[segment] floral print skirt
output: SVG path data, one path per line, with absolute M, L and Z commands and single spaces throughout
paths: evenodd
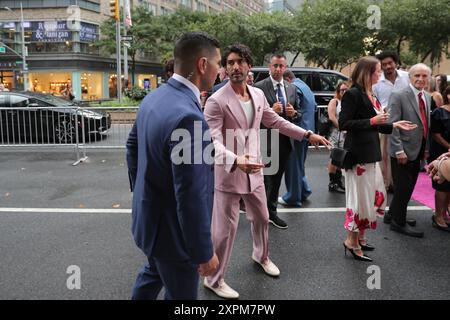
M 359 232 L 369 228 L 376 229 L 377 223 L 377 216 L 384 217 L 384 210 L 386 206 L 387 198 L 386 191 L 379 163 L 370 163 L 365 165 L 360 164 L 356 165 L 350 170 L 345 170 L 346 205 L 346 216 L 344 226 L 346 230 L 354 232 Z

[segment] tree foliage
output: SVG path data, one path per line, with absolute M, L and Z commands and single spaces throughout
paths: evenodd
M 349 0 L 308 0 L 294 16 L 281 12 L 254 14 L 248 17 L 240 12 L 226 12 L 209 14 L 181 9 L 169 15 L 154 16 L 140 6 L 132 11 L 133 27 L 127 31 L 134 38 L 129 52 L 133 59 L 138 52 L 145 52 L 159 62 L 171 57 L 176 39 L 183 33 L 189 31 L 205 31 L 218 39 L 223 49 L 232 43 L 240 42 L 249 46 L 254 55 L 255 65 L 263 65 L 269 54 L 290 51 L 297 55 L 302 53 L 308 62 L 330 69 L 341 68 L 367 54 L 375 54 L 382 50 L 391 49 L 395 50 L 409 61 L 431 61 L 431 65 L 438 63 L 443 53 L 448 53 L 450 26 L 450 0 L 363 0 L 359 1 Z M 115 52 L 115 20 L 109 19 L 101 27 L 102 38 L 96 43 L 105 52 L 111 54 Z M 369 28 L 368 21 L 371 15 L 369 6 L 375 4 L 380 10 L 380 29 Z

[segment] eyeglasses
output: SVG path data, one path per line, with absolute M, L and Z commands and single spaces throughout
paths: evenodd
M 338 91 L 343 92 L 344 92 L 348 90 L 349 89 L 341 89 Z

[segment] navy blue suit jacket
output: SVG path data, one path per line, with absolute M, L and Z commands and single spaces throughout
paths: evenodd
M 131 188 L 133 192 L 132 215 L 132 231 L 136 244 L 147 256 L 172 261 L 189 261 L 196 264 L 205 263 L 213 256 L 213 247 L 211 239 L 211 222 L 213 191 L 213 160 L 206 162 L 203 156 L 204 151 L 211 143 L 211 138 L 201 139 L 206 131 L 209 136 L 209 128 L 200 109 L 197 99 L 192 91 L 183 84 L 171 78 L 166 85 L 147 95 L 140 106 L 136 121 L 130 133 L 127 143 L 127 159 Z M 181 163 L 177 164 L 173 162 L 171 156 L 172 152 L 183 157 L 189 161 L 197 160 L 198 164 Z M 196 128 L 196 139 L 187 139 L 187 134 L 194 138 L 194 128 Z M 170 138 L 174 132 L 175 139 Z

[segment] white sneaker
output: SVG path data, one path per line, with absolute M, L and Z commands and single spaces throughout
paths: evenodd
M 271 276 L 276 277 L 280 275 L 280 271 L 276 265 L 268 258 L 267 259 L 264 263 L 262 263 L 252 255 L 252 259 L 257 263 L 264 269 L 265 273 Z
M 215 288 L 216 287 L 214 287 L 208 283 L 207 278 L 204 278 L 204 282 L 203 283 L 205 287 L 211 290 L 217 295 L 220 297 L 227 299 L 238 299 L 239 297 L 239 293 L 233 289 L 224 282 L 224 280 L 219 281 L 219 286 Z
M 278 203 L 285 206 L 286 206 L 290 205 L 284 201 L 282 197 L 278 197 Z

